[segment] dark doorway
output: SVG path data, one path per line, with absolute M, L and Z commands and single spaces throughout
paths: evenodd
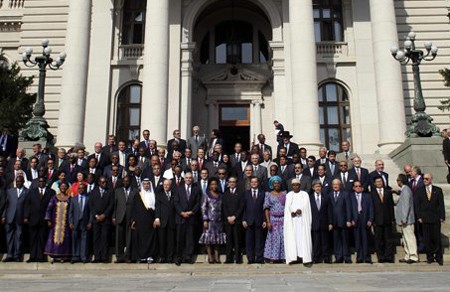
M 250 146 L 250 126 L 221 126 L 220 129 L 222 137 L 225 142 L 224 148 L 224 152 L 230 154 L 234 153 L 234 145 L 238 142 L 242 144 L 244 150 L 249 150 Z

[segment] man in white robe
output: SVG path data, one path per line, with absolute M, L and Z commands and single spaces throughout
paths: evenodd
M 288 264 L 295 262 L 300 258 L 305 266 L 309 266 L 312 262 L 312 246 L 311 229 L 312 217 L 309 197 L 308 193 L 300 190 L 300 181 L 297 179 L 292 179 L 292 187 L 293 191 L 289 192 L 286 197 L 284 221 L 284 239 L 286 262 Z

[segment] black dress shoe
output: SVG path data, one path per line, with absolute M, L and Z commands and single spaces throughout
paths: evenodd
M 5 258 L 2 262 L 6 262 L 4 263 L 9 262 L 13 262 L 14 260 L 14 258 L 9 257 Z
M 395 263 L 395 260 L 393 259 L 389 259 L 384 261 L 386 263 Z
M 180 266 L 181 264 L 181 260 L 180 259 L 176 259 L 175 262 L 176 266 Z
M 19 258 L 17 258 L 16 257 L 15 262 L 21 262 L 23 261 Z
M 400 258 L 399 263 L 406 263 L 410 260 L 401 259 Z
M 28 263 L 38 262 L 36 259 L 32 258 L 29 259 L 25 262 Z
M 334 262 L 335 264 L 339 264 L 343 263 L 343 260 L 335 260 Z
M 366 260 L 365 263 L 368 264 L 373 264 L 372 260 Z
M 82 262 L 83 264 L 90 263 L 90 260 L 85 259 L 87 260 L 82 260 Z
M 427 264 L 432 264 L 433 262 L 433 260 L 427 260 Z
M 233 264 L 234 262 L 230 260 L 227 260 L 223 263 L 226 264 Z
M 411 264 L 419 262 L 411 259 L 409 259 L 405 261 L 407 264 Z
M 125 260 L 123 259 L 119 259 L 114 262 L 115 263 L 125 263 Z
M 362 260 L 358 260 L 357 259 L 356 264 L 361 264 L 365 262 Z
M 436 262 L 441 266 L 443 266 L 443 260 L 439 260 L 439 261 Z
M 95 259 L 91 262 L 94 263 L 101 263 L 101 260 L 99 259 Z
M 347 264 L 352 264 L 352 260 L 350 259 L 346 259 L 345 262 Z
M 311 268 L 313 265 L 313 263 L 311 262 L 307 263 L 303 263 L 303 266 L 309 268 Z

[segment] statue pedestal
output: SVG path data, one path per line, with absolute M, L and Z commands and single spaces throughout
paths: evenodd
M 23 148 L 26 152 L 26 157 L 30 157 L 33 156 L 33 145 L 37 144 L 41 144 L 43 149 L 47 147 L 50 149 L 50 152 L 56 154 L 57 152 L 57 148 L 55 148 L 54 144 L 45 140 L 41 141 L 42 140 L 34 141 L 21 141 L 19 140 L 18 148 Z
M 393 161 L 402 169 L 405 164 L 409 164 L 420 167 L 423 173 L 430 172 L 433 176 L 433 183 L 447 183 L 446 177 L 448 173 L 448 169 L 445 164 L 442 152 L 442 144 L 443 138 L 439 137 L 424 137 L 422 138 L 407 138 L 403 144 L 389 154 Z

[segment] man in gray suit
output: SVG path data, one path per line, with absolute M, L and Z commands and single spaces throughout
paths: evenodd
M 397 179 L 397 183 L 400 188 L 399 200 L 396 207 L 395 214 L 396 224 L 400 226 L 402 230 L 402 237 L 405 254 L 404 258 L 398 261 L 401 262 L 410 264 L 418 262 L 418 257 L 416 240 L 414 232 L 414 228 L 415 218 L 414 213 L 413 194 L 411 190 L 408 185 L 408 177 L 404 174 L 399 174 Z
M 193 136 L 190 137 L 187 141 L 187 147 L 191 149 L 192 151 L 192 158 L 196 159 L 197 157 L 197 153 L 198 149 L 204 149 L 204 151 L 207 147 L 207 142 L 205 136 L 206 135 L 200 136 L 200 127 L 198 126 L 194 126 L 193 129 Z
M 72 257 L 71 264 L 82 261 L 84 263 L 88 263 L 88 247 L 89 243 L 88 238 L 89 231 L 92 227 L 92 225 L 89 207 L 89 197 L 87 193 L 87 187 L 85 183 L 81 183 L 78 187 L 79 195 L 70 199 L 71 201 L 69 209 L 69 226 L 72 231 Z
M 294 177 L 290 179 L 287 181 L 288 191 L 292 191 L 292 180 L 297 178 L 300 182 L 300 190 L 309 193 L 311 193 L 312 187 L 312 177 L 303 174 L 303 165 L 300 163 L 296 163 L 294 166 Z
M 252 154 L 251 157 L 251 165 L 253 169 L 253 176 L 259 177 L 258 178 L 261 183 L 266 181 L 268 176 L 266 167 L 259 164 L 260 160 L 260 156 L 257 154 Z
M 5 210 L 2 215 L 2 224 L 6 223 L 7 249 L 7 256 L 3 262 L 22 261 L 22 227 L 24 219 L 24 206 L 28 193 L 28 189 L 24 185 L 25 180 L 23 176 L 16 176 L 16 187 L 7 190 Z
M 134 198 L 138 193 L 138 190 L 131 188 L 131 184 L 130 177 L 127 176 L 122 179 L 123 187 L 115 189 L 114 209 L 112 219 L 113 223 L 116 227 L 115 239 L 116 253 L 116 263 L 122 263 L 130 261 L 131 234 L 131 213 L 132 205 Z
M 341 142 L 341 146 L 342 152 L 338 154 L 337 153 L 336 160 L 337 162 L 346 161 L 348 165 L 348 169 L 354 168 L 353 167 L 353 159 L 357 156 L 359 156 L 355 153 L 351 152 L 350 148 L 351 146 L 350 142 L 346 140 Z

